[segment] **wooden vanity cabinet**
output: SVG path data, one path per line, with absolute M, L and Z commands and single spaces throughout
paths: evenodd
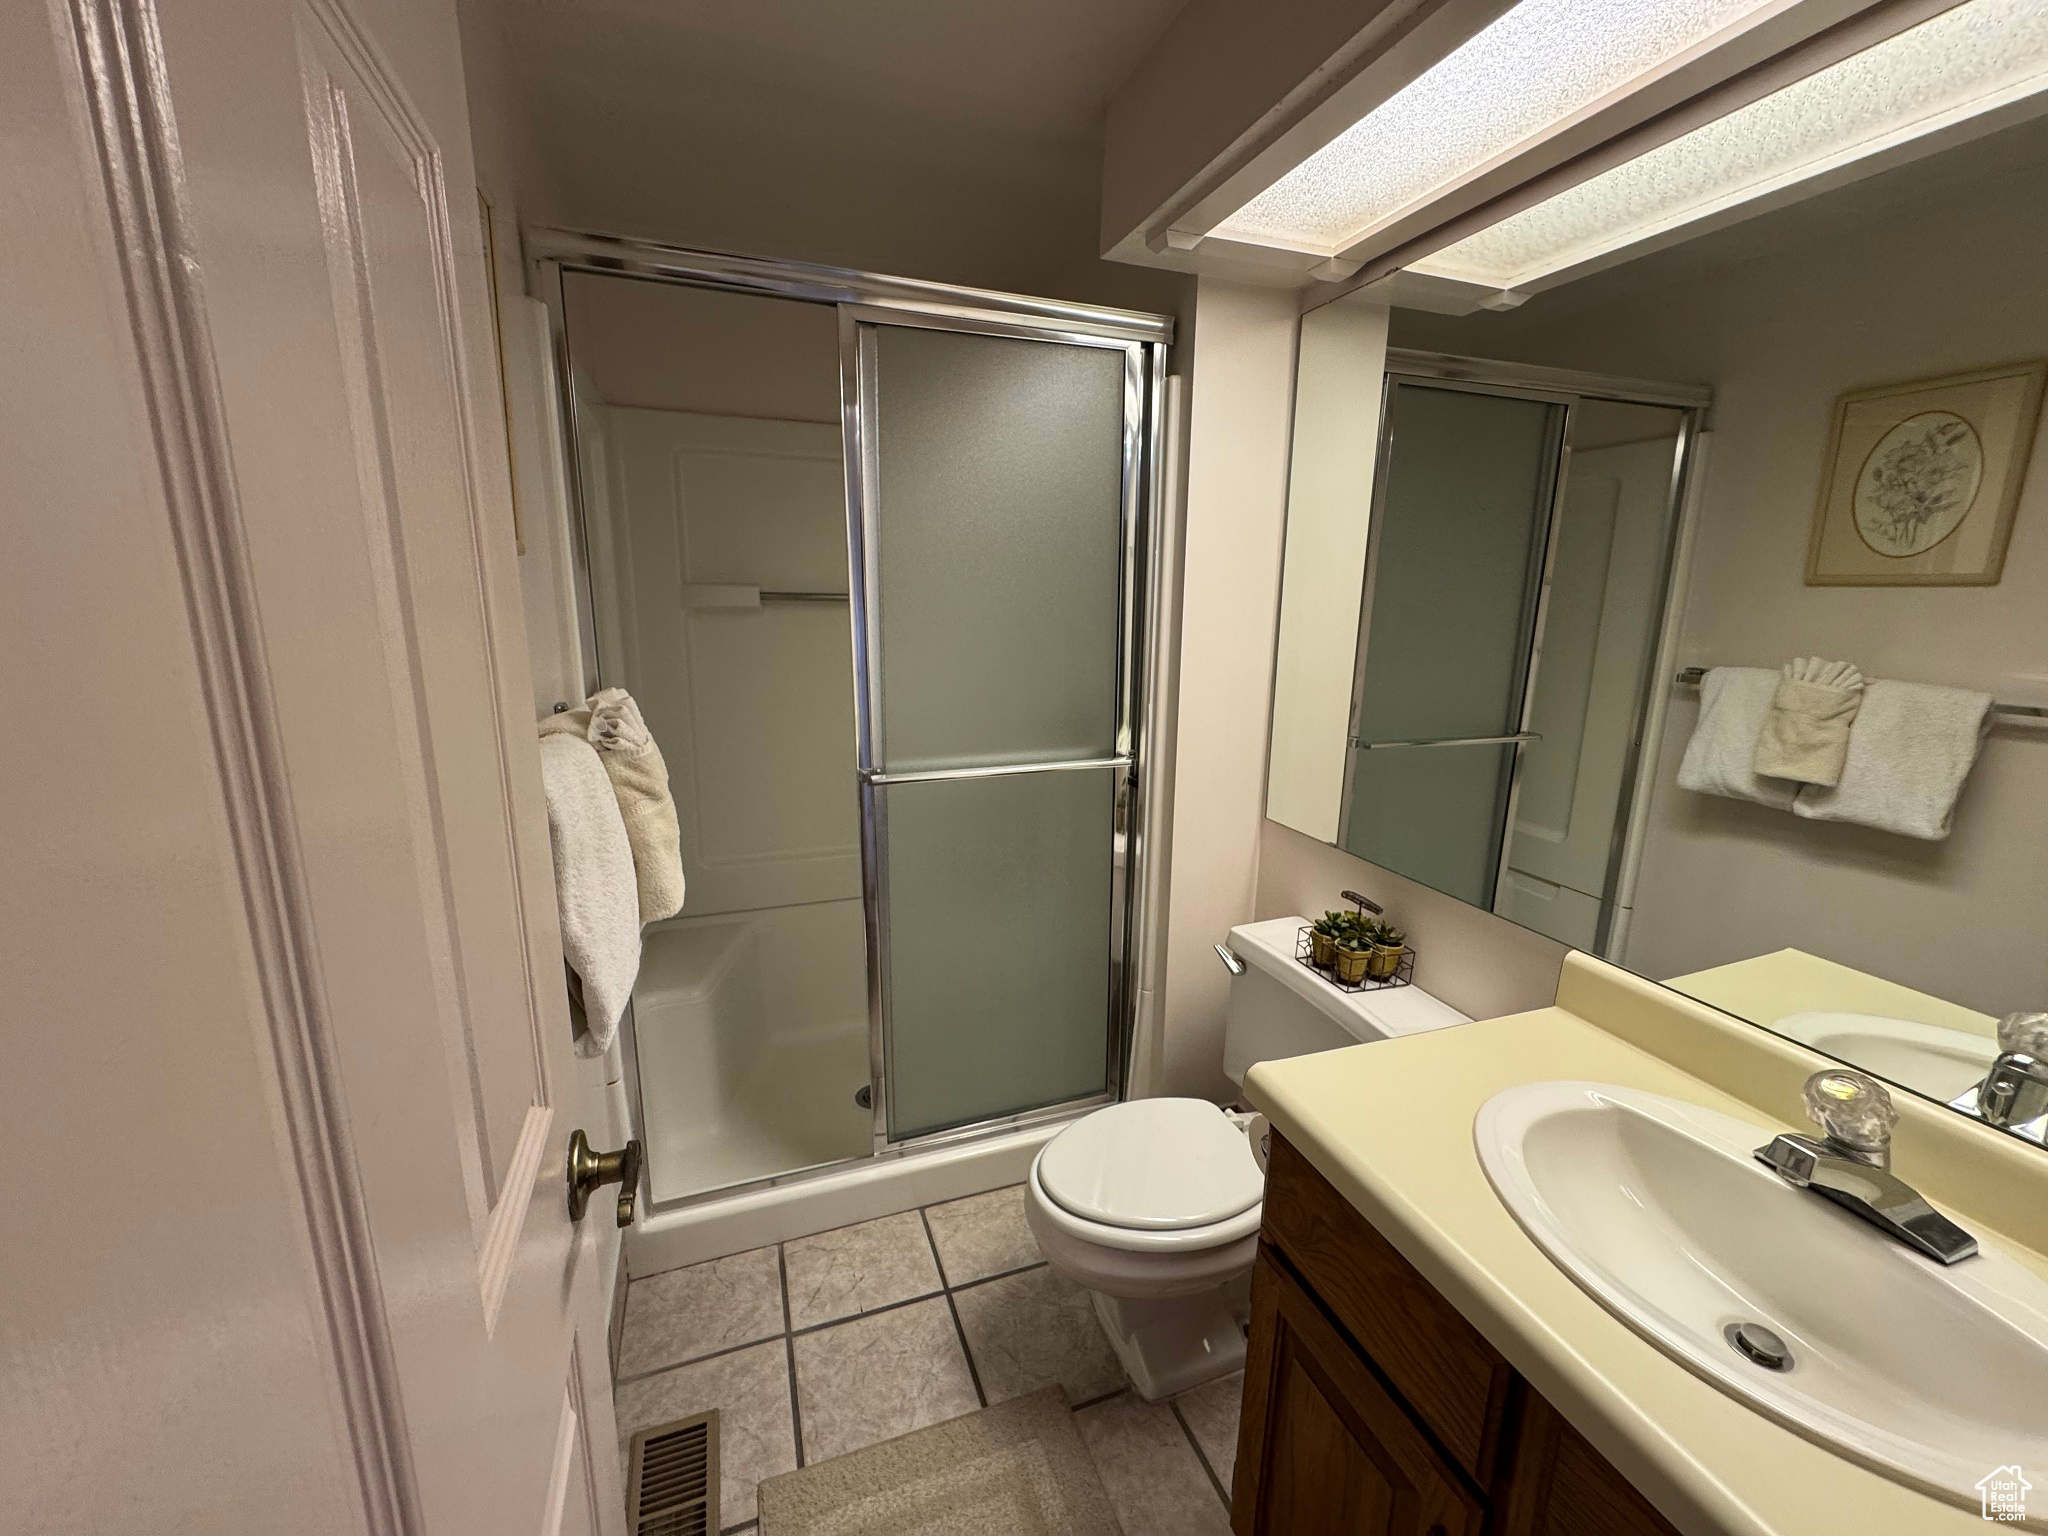
M 1677 1533 L 1296 1150 L 1276 1133 L 1271 1141 L 1263 1230 L 1253 1277 L 1251 1322 L 1231 1522 L 1238 1536 L 1672 1536 Z

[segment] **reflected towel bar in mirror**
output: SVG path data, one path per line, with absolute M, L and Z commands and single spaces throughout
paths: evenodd
M 682 590 L 684 606 L 694 609 L 752 609 L 770 603 L 844 603 L 849 601 L 849 593 L 829 590 L 772 590 L 737 584 L 685 583 Z
M 2048 718 L 2048 706 L 2028 705 L 1994 701 L 1990 707 L 1992 713 L 2016 717 L 2037 718 Z M 1674 680 L 1681 685 L 1697 686 L 1704 678 L 1708 669 L 1696 665 L 1680 669 Z
M 1505 734 L 1450 738 L 1432 738 L 1404 740 L 1369 741 L 1354 737 L 1350 744 L 1362 750 L 1374 750 L 1392 748 L 1443 747 L 1530 742 L 1541 740 L 1541 734 L 1533 732 L 1518 732 Z

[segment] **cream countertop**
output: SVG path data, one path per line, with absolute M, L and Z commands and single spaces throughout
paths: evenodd
M 1494 1193 L 1477 1160 L 1471 1125 L 1480 1106 L 1503 1088 L 1536 1081 L 1582 1078 L 1660 1093 L 1754 1121 L 1763 1135 L 1794 1126 L 1797 1083 L 1829 1060 L 1715 1013 L 1600 962 L 1573 955 L 1560 982 L 1560 1006 L 1437 1032 L 1255 1066 L 1245 1081 L 1249 1099 L 1553 1405 L 1688 1536 L 1814 1536 L 1818 1533 L 1960 1533 L 1986 1529 L 1981 1516 L 1896 1484 L 1790 1432 L 1697 1377 L 1616 1320 L 1535 1247 Z M 1954 1196 L 1965 1188 L 1988 1202 L 2022 1193 L 2030 1213 L 2048 1204 L 2048 1157 L 1902 1093 L 1896 1167 L 1970 1226 L 2047 1275 L 2048 1263 Z M 1986 1472 L 1999 1464 L 1995 1448 L 1987 1447 Z
M 1669 979 L 1664 985 L 1745 1019 L 1768 1026 L 1787 1015 L 1811 1011 L 1858 1013 L 1914 1021 L 1993 1039 L 1997 1037 L 1994 1017 L 1790 947 L 1786 949 Z

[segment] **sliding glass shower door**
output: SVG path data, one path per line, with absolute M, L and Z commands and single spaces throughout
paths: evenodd
M 842 311 L 857 660 L 857 711 L 878 1146 L 1115 1093 L 1125 916 L 1121 851 L 1131 769 L 1133 581 L 1146 358 L 1143 344 L 847 306 Z

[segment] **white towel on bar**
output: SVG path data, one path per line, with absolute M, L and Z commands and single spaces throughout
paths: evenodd
M 634 985 L 641 956 L 640 905 L 632 851 L 613 786 L 596 749 L 577 733 L 558 731 L 542 735 L 540 748 L 564 958 L 580 981 L 587 1032 L 577 1038 L 578 1054 L 595 1057 L 609 1047 Z
M 1852 822 L 1911 837 L 1937 841 L 1948 836 L 1955 803 L 1990 725 L 1991 694 L 1921 683 L 1879 680 L 1869 683 L 1851 731 L 1848 752 L 1839 784 L 1831 788 L 1802 785 L 1792 810 L 1807 819 Z
M 1717 667 L 1707 671 L 1700 685 L 1700 713 L 1677 775 L 1677 783 L 1686 790 L 1760 803 L 1783 811 L 1791 808 L 1799 786 L 1793 781 L 1756 774 L 1753 764 L 1759 737 L 1777 690 L 1781 674 L 1768 668 Z

